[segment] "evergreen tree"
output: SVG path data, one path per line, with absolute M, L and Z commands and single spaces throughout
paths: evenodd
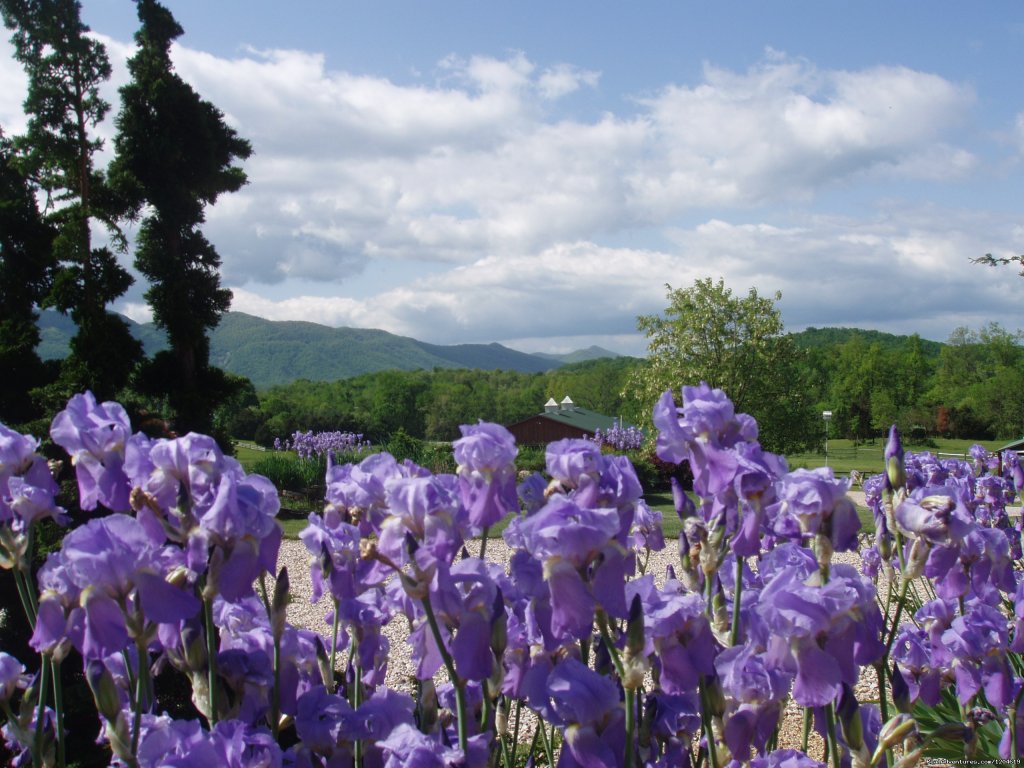
M 53 254 L 57 264 L 52 289 L 45 303 L 71 315 L 78 328 L 62 370 L 59 401 L 70 392 L 90 387 L 99 398 L 110 397 L 122 386 L 141 355 L 141 345 L 133 339 L 122 319 L 105 311 L 107 304 L 123 295 L 133 280 L 108 247 L 92 247 L 91 224 L 96 220 L 107 226 L 115 244 L 124 245 L 117 228 L 120 207 L 109 193 L 103 174 L 94 167 L 94 156 L 103 143 L 92 134 L 110 107 L 99 95 L 99 86 L 110 77 L 110 66 L 103 44 L 85 34 L 90 30 L 80 20 L 80 4 L 74 0 L 0 0 L 0 9 L 5 25 L 11 30 L 15 56 L 28 74 L 28 92 L 24 107 L 29 118 L 26 133 L 15 141 L 19 165 L 47 197 L 47 219 L 56 229 Z
M 20 424 L 43 415 L 33 409 L 29 391 L 45 384 L 45 369 L 36 352 L 40 339 L 36 308 L 48 291 L 52 256 L 53 231 L 42 219 L 28 180 L 14 167 L 11 143 L 0 134 L 0 368 L 4 373 L 0 378 L 0 423 Z
M 247 182 L 244 172 L 232 163 L 251 154 L 250 144 L 225 125 L 221 111 L 203 99 L 175 73 L 170 56 L 171 43 L 184 32 L 170 12 L 155 0 L 139 0 L 137 7 L 141 26 L 135 37 L 139 49 L 129 63 L 131 81 L 121 89 L 122 105 L 117 119 L 116 156 L 109 173 L 135 215 L 146 209 L 138 239 L 134 266 L 151 282 L 146 297 L 152 309 L 154 323 L 167 332 L 170 349 L 157 355 L 145 368 L 140 384 L 147 393 L 167 398 L 177 431 L 210 431 L 215 405 L 230 395 L 231 386 L 220 370 L 210 368 L 208 330 L 216 326 L 230 304 L 231 292 L 221 287 L 219 273 L 220 257 L 198 228 L 205 220 L 205 206 L 213 204 L 221 193 L 236 191 Z

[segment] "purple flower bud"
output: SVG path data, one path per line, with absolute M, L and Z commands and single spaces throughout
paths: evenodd
M 890 491 L 907 486 L 906 485 L 905 456 L 899 433 L 896 424 L 893 424 L 890 429 L 887 443 L 884 452 L 886 487 Z

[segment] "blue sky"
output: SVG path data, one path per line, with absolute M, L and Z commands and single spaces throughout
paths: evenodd
M 996 321 L 1013 330 L 1024 326 L 1022 277 L 969 264 L 972 256 L 1024 254 L 1023 198 L 1024 108 L 1019 52 L 1024 44 L 1024 7 L 1018 3 L 746 2 L 374 2 L 183 0 L 167 3 L 186 31 L 173 53 L 178 71 L 253 144 L 248 187 L 212 208 L 205 232 L 220 250 L 235 309 L 268 317 L 383 329 L 436 343 L 499 342 L 528 351 L 565 351 L 595 343 L 626 354 L 645 351 L 634 317 L 664 308 L 666 283 L 681 288 L 702 277 L 723 277 L 735 293 L 782 291 L 780 307 L 787 328 L 853 326 L 945 339 L 954 328 Z M 115 108 L 137 22 L 128 0 L 84 0 L 83 19 L 108 46 L 115 73 L 107 93 Z M 0 44 L 0 125 L 10 134 L 22 127 L 23 78 L 6 42 Z M 139 320 L 146 319 L 139 283 L 117 307 Z

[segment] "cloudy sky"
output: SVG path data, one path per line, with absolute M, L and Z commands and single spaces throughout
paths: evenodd
M 665 308 L 665 284 L 684 288 L 700 277 L 723 277 L 736 293 L 782 291 L 780 307 L 787 329 L 851 325 L 944 340 L 953 328 L 997 321 L 1012 329 L 1024 327 L 1024 281 L 1012 268 L 990 269 L 970 264 L 972 256 L 1024 254 L 1024 91 L 1021 87 L 1024 8 L 1019 2 L 724 2 L 464 1 L 172 0 L 167 3 L 186 31 L 173 53 L 177 69 L 253 146 L 248 186 L 210 209 L 205 231 L 223 256 L 223 282 L 234 291 L 233 309 L 271 318 L 378 328 L 436 343 L 500 342 L 522 350 L 562 352 L 596 343 L 624 354 L 646 350 L 634 318 Z M 137 22 L 129 0 L 83 0 L 83 19 L 106 44 L 115 71 L 107 95 L 116 107 Z M 0 124 L 8 134 L 22 129 L 23 76 L 5 39 L 0 45 Z M 144 287 L 137 284 L 117 309 L 145 321 Z

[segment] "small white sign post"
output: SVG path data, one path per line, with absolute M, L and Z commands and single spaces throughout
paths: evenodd
M 833 415 L 831 410 L 823 410 L 822 415 L 825 425 L 825 466 L 828 467 L 828 425 Z

